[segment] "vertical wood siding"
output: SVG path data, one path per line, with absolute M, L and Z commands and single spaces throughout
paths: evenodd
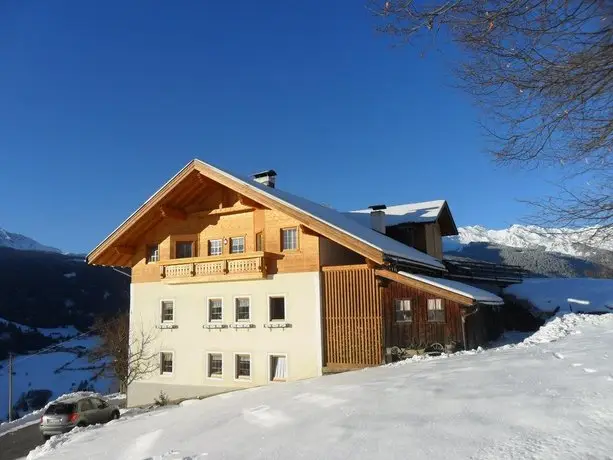
M 382 337 L 382 313 L 378 287 L 373 270 L 365 267 L 357 268 L 331 269 L 322 271 L 323 295 L 322 301 L 324 329 L 324 365 L 330 368 L 339 367 L 361 367 L 381 364 L 383 360 Z
M 390 282 L 387 288 L 382 289 L 383 306 L 384 310 L 385 342 L 385 347 L 397 346 L 401 347 L 418 348 L 437 342 L 444 345 L 452 340 L 462 344 L 461 314 L 459 304 L 442 298 L 445 314 L 445 322 L 429 322 L 427 315 L 427 299 L 441 298 L 414 288 L 395 282 Z M 394 299 L 410 299 L 413 318 L 412 322 L 395 322 Z

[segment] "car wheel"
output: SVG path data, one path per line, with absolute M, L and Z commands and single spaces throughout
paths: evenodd
M 77 425 L 77 427 L 85 427 L 86 425 L 86 423 L 84 422 L 79 422 Z
M 116 420 L 120 418 L 120 414 L 119 411 L 114 411 L 112 415 L 112 420 Z
M 49 440 L 52 437 L 49 435 L 43 435 L 43 437 L 42 435 L 43 439 L 45 442 Z

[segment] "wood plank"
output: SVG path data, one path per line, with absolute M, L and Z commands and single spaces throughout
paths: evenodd
M 166 205 L 162 205 L 159 207 L 162 218 L 170 218 L 180 220 L 187 220 L 187 214 L 184 210 Z

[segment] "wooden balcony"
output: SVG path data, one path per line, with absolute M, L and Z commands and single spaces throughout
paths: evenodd
M 265 260 L 267 255 L 263 252 L 247 253 L 215 256 L 175 259 L 159 262 L 160 268 L 160 277 L 162 281 L 171 284 L 206 282 L 262 279 L 266 278 L 266 269 Z

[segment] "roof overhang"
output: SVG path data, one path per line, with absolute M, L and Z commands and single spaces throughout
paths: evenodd
M 188 182 L 187 188 L 192 189 L 196 188 L 199 182 L 211 181 L 232 190 L 242 196 L 267 208 L 278 210 L 291 217 L 309 229 L 363 256 L 376 264 L 384 265 L 386 255 L 398 256 L 398 254 L 386 254 L 377 246 L 350 233 L 288 202 L 281 200 L 263 187 L 214 167 L 196 159 L 189 163 L 167 182 L 95 248 L 88 254 L 86 259 L 89 264 L 104 265 L 133 266 L 133 249 L 122 244 L 122 238 L 132 230 L 142 232 L 146 230 L 147 226 L 139 223 L 147 217 L 159 213 L 175 189 Z M 437 261 L 437 266 L 412 260 L 406 262 L 416 266 L 423 266 L 445 271 L 445 267 Z M 156 224 L 154 219 L 150 226 Z

